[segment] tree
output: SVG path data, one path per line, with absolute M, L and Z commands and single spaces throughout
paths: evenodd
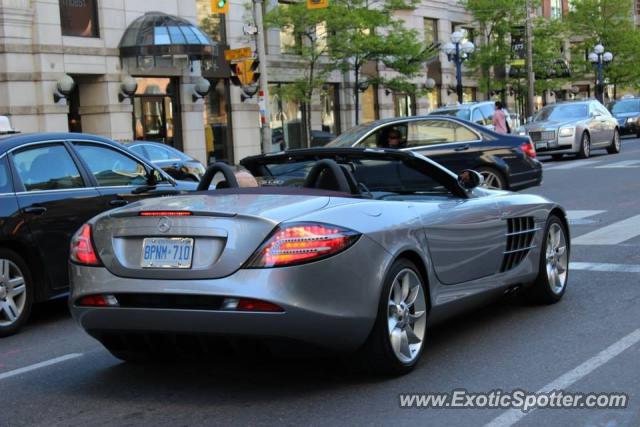
M 403 21 L 394 17 L 394 11 L 413 9 L 413 3 L 402 0 L 382 0 L 374 2 L 367 0 L 332 0 L 330 9 L 331 19 L 327 21 L 327 28 L 333 36 L 328 39 L 329 55 L 342 71 L 353 73 L 355 82 L 354 87 L 355 111 L 356 125 L 359 121 L 359 90 L 362 67 L 371 62 L 384 64 L 386 70 L 391 71 L 390 76 L 368 76 L 368 83 L 379 83 L 394 91 L 415 93 L 419 88 L 412 80 L 424 71 L 426 62 L 437 54 L 437 46 L 431 45 L 425 46 L 416 31 L 405 28 Z
M 308 145 L 311 141 L 311 103 L 314 93 L 321 88 L 327 77 L 335 67 L 325 59 L 328 51 L 327 39 L 330 35 L 327 31 L 327 22 L 330 18 L 330 9 L 307 9 L 305 1 L 291 4 L 282 4 L 265 15 L 265 26 L 289 29 L 295 39 L 295 44 L 288 47 L 288 53 L 295 53 L 303 75 L 282 91 L 281 95 L 288 98 L 293 99 L 303 104 L 305 136 Z
M 638 79 L 640 75 L 640 32 L 635 26 L 632 18 L 633 0 L 578 0 L 571 3 L 573 7 L 568 17 L 569 28 L 573 34 L 579 37 L 581 41 L 574 46 L 576 51 L 583 53 L 572 59 L 572 69 L 577 70 L 582 70 L 585 77 L 592 74 L 592 68 L 585 58 L 584 52 L 591 52 L 596 44 L 600 43 L 614 55 L 614 60 L 605 74 L 614 87 L 628 85 L 638 87 Z
M 482 41 L 469 61 L 469 68 L 473 71 L 480 71 L 480 85 L 486 89 L 488 95 L 495 89 L 503 89 L 506 84 L 506 79 L 496 84 L 493 79 L 494 74 L 498 75 L 502 73 L 506 65 L 511 59 L 512 54 L 510 42 L 510 35 L 515 26 L 524 25 L 525 13 L 525 0 L 459 0 L 461 4 L 472 14 L 477 25 Z

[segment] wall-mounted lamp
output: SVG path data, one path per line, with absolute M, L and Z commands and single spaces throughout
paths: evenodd
M 436 81 L 432 78 L 427 78 L 424 85 L 425 89 L 429 90 L 433 90 L 436 86 Z
M 138 87 L 138 84 L 136 79 L 130 76 L 125 76 L 122 80 L 120 87 L 120 91 L 118 95 L 119 102 L 122 102 L 127 99 L 132 99 L 136 92 Z
M 209 92 L 211 87 L 211 83 L 206 78 L 200 77 L 197 81 L 194 86 L 194 91 L 192 97 L 193 102 L 196 102 L 201 99 L 205 97 Z
M 358 83 L 358 89 L 360 92 L 364 92 L 369 88 L 370 84 L 371 83 L 367 80 L 363 81 Z
M 393 92 L 391 90 L 387 89 L 385 89 L 385 95 L 388 96 L 392 94 Z
M 55 104 L 56 103 L 63 99 L 67 99 L 75 87 L 75 82 L 71 76 L 66 74 L 58 80 L 56 86 L 56 90 L 53 95 Z

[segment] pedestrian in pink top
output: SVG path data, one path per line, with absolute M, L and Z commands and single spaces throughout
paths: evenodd
M 498 100 L 495 104 L 495 112 L 493 116 L 492 123 L 495 128 L 495 131 L 502 134 L 506 134 L 510 133 L 507 121 L 506 114 L 503 110 L 503 104 Z

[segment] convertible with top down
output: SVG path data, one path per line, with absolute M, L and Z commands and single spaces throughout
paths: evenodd
M 543 305 L 558 302 L 566 291 L 570 251 L 567 219 L 563 207 L 542 197 L 481 188 L 482 176 L 469 169 L 457 175 L 417 153 L 383 149 L 327 148 L 299 150 L 247 158 L 240 163 L 255 178 L 252 186 L 240 188 L 236 171 L 224 164 L 213 164 L 200 182 L 199 193 L 144 200 L 96 216 L 79 230 L 72 241 L 70 309 L 76 322 L 117 357 L 129 362 L 218 353 L 228 344 L 251 341 L 270 347 L 283 342 L 349 353 L 362 360 L 362 365 L 376 372 L 401 374 L 413 369 L 424 350 L 426 329 L 433 321 L 521 288 L 522 296 Z M 208 190 L 214 175 L 220 180 L 216 190 Z

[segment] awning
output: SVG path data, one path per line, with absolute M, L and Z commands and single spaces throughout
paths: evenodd
M 123 35 L 119 44 L 120 54 L 122 58 L 149 56 L 187 55 L 191 59 L 201 59 L 207 56 L 211 57 L 217 51 L 215 43 L 201 30 L 185 19 L 160 12 L 148 12 L 131 23 Z

